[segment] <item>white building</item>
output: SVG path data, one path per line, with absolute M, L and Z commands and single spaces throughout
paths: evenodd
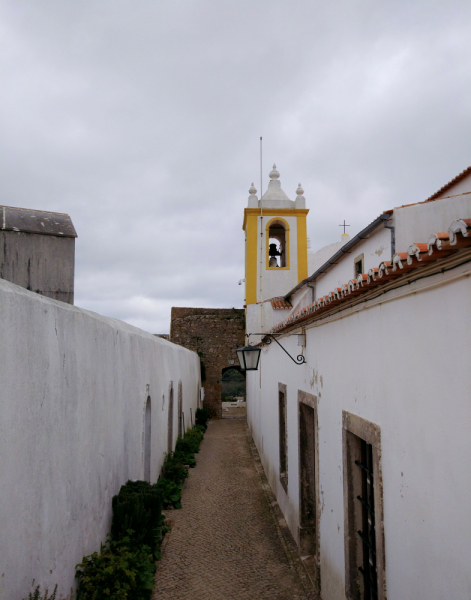
M 258 371 L 247 372 L 247 398 L 248 422 L 269 481 L 307 567 L 324 600 L 343 600 L 347 598 L 432 599 L 471 598 L 470 538 L 471 456 L 469 375 L 471 367 L 471 338 L 466 325 L 471 317 L 471 167 L 424 202 L 387 210 L 307 277 L 287 288 L 284 276 L 270 283 L 272 298 L 247 296 L 247 334 L 271 331 L 292 357 L 292 361 L 275 342 L 263 344 Z M 257 250 L 247 244 L 247 274 L 260 268 L 263 284 L 268 274 Z M 259 343 L 262 336 L 251 336 L 251 343 Z M 276 219 L 275 207 L 269 217 Z
M 199 403 L 200 384 L 200 359 L 195 353 L 126 324 L 32 292 L 0 278 L 0 489 L 0 599 L 17 600 L 27 597 L 33 583 L 51 591 L 58 583 L 58 596 L 66 596 L 75 585 L 75 567 L 85 555 L 98 551 L 110 529 L 113 497 L 128 479 L 142 479 L 156 483 L 166 452 L 173 449 L 182 424 L 190 427 Z

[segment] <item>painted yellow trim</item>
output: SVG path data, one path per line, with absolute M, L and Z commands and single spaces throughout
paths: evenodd
M 300 215 L 297 219 L 297 241 L 298 263 L 298 283 L 307 278 L 308 276 L 308 264 L 307 241 L 307 232 L 306 215 Z
M 276 217 L 267 222 L 265 230 L 266 244 L 266 270 L 274 270 L 278 271 L 290 269 L 290 247 L 289 242 L 290 228 L 288 222 L 284 219 L 280 217 Z M 287 253 L 287 257 L 286 261 L 287 267 L 269 267 L 269 235 L 268 233 L 270 224 L 275 221 L 280 221 L 284 224 L 286 232 L 286 245 L 285 249 Z
M 256 214 L 252 214 L 247 216 L 246 229 L 247 240 L 246 253 L 246 305 L 257 303 L 257 238 L 258 218 Z
M 293 217 L 305 216 L 309 213 L 309 209 L 263 209 L 263 216 L 268 217 L 281 216 L 279 217 L 295 216 Z M 244 213 L 243 229 L 245 232 L 248 217 L 252 215 L 261 216 L 261 208 L 245 208 Z

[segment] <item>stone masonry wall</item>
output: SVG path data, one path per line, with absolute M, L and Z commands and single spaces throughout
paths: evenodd
M 197 352 L 200 357 L 202 366 L 202 384 L 205 390 L 204 407 L 210 411 L 213 416 L 220 417 L 222 413 L 221 397 L 222 385 L 222 369 L 229 366 L 228 357 L 234 357 L 235 365 L 239 365 L 234 351 L 245 345 L 245 311 L 241 309 L 213 309 L 173 307 L 171 313 L 170 341 Z

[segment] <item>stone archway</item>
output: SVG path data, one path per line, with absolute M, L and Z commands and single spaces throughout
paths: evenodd
M 234 350 L 245 345 L 245 311 L 241 309 L 214 309 L 173 307 L 171 313 L 170 341 L 197 352 L 201 361 L 201 380 L 205 392 L 203 406 L 210 412 L 213 417 L 220 418 L 222 414 L 221 394 L 222 390 L 222 376 L 223 370 L 229 367 L 229 358 L 233 358 L 238 362 Z

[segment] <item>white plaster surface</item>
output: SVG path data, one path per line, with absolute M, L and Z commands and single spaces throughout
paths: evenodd
M 355 276 L 354 265 L 355 258 L 362 254 L 364 255 L 364 267 L 363 272 L 367 273 L 368 269 L 377 267 L 382 261 L 391 259 L 391 241 L 390 230 L 385 228 L 381 224 L 366 238 L 354 246 L 351 251 L 340 258 L 338 263 L 324 274 L 317 276 L 315 283 L 315 298 L 318 299 L 344 284 Z
M 319 268 L 330 258 L 349 240 L 348 239 L 333 243 L 323 247 L 314 253 L 308 251 L 308 272 L 309 276 L 313 275 L 317 270 Z
M 317 396 L 319 433 L 320 547 L 322 597 L 331 600 L 345 600 L 344 528 L 342 442 L 342 409 L 376 423 L 381 428 L 387 594 L 388 600 L 436 600 L 471 597 L 471 571 L 469 564 L 471 473 L 471 458 L 469 373 L 471 366 L 471 340 L 466 325 L 471 319 L 471 289 L 470 262 L 458 267 L 411 284 L 406 295 L 404 289 L 391 291 L 358 311 L 307 329 L 306 365 L 296 366 L 275 343 L 262 350 L 260 371 L 247 373 L 247 401 L 248 421 L 270 483 L 294 537 L 298 536 L 299 512 L 298 434 L 297 391 L 303 390 Z M 284 490 L 279 480 L 278 408 L 278 382 L 286 384 L 288 407 L 288 494 Z M 279 340 L 293 356 L 299 353 L 296 335 Z
M 66 595 L 74 585 L 75 565 L 86 555 L 98 550 L 110 527 L 112 497 L 128 479 L 143 479 L 144 418 L 147 396 L 151 396 L 151 481 L 156 482 L 167 447 L 168 391 L 171 380 L 175 391 L 182 380 L 183 408 L 187 427 L 197 407 L 200 386 L 199 359 L 195 353 L 119 321 L 40 296 L 0 279 L 0 524 L 0 599 L 15 600 L 26 597 L 33 581 L 51 589 L 57 583 L 61 594 Z M 177 439 L 178 421 L 176 412 L 178 403 L 174 401 L 173 440 Z
M 468 218 L 471 213 L 471 193 L 465 195 L 441 199 L 425 203 L 402 207 L 394 210 L 394 216 L 396 227 L 396 252 L 405 252 L 410 245 L 417 242 L 427 242 L 431 233 L 446 231 L 454 219 Z M 463 181 L 460 189 L 471 192 L 471 177 Z

